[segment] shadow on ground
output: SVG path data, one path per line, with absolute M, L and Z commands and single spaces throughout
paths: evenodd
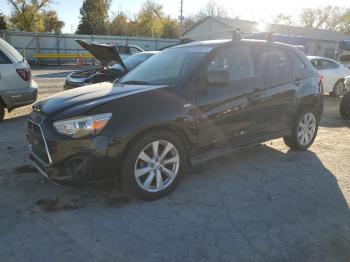
M 38 174 L 27 170 L 1 170 L 5 166 L 0 163 L 0 191 L 2 220 L 0 226 L 0 257 L 8 261 L 42 260 L 59 261 L 66 260 L 125 261 L 346 261 L 350 256 L 350 225 L 349 208 L 333 174 L 323 165 L 318 157 L 310 151 L 300 152 L 289 151 L 285 153 L 264 145 L 256 147 L 223 157 L 192 169 L 179 186 L 170 196 L 153 202 L 141 202 L 126 197 L 123 193 L 105 186 L 99 187 L 71 187 L 57 186 L 49 183 Z M 15 175 L 19 176 L 16 180 L 11 177 Z

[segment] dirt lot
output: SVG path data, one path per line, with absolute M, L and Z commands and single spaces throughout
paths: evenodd
M 325 97 L 325 113 L 317 139 L 309 151 L 303 152 L 289 151 L 281 140 L 276 140 L 214 160 L 191 170 L 173 194 L 155 202 L 146 203 L 127 198 L 123 193 L 105 185 L 88 185 L 76 188 L 53 185 L 34 170 L 27 158 L 27 145 L 25 137 L 25 118 L 31 107 L 17 110 L 7 115 L 7 120 L 0 125 L 0 261 L 350 261 L 350 123 L 343 120 L 337 115 L 339 99 Z M 33 70 L 40 87 L 40 99 L 62 90 L 63 78 L 70 69 L 59 70 L 55 68 L 49 70 Z

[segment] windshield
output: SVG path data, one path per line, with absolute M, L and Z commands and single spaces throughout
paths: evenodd
M 7 42 L 4 40 L 0 38 L 0 44 L 14 60 L 18 62 L 22 62 L 24 59 L 20 53 L 12 46 Z
M 178 48 L 172 48 L 153 56 L 132 71 L 120 80 L 119 84 L 133 84 L 166 85 L 174 84 L 187 77 L 201 60 L 210 52 L 211 48 L 209 47 L 182 47 Z

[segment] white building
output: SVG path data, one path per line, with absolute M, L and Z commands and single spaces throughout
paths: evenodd
M 213 17 L 209 16 L 204 19 L 182 34 L 184 38 L 190 38 L 196 41 L 200 40 L 223 39 L 232 38 L 232 33 L 228 31 L 230 30 L 238 28 L 243 32 L 272 32 L 278 34 L 292 35 L 299 36 L 305 36 L 308 40 L 308 54 L 321 56 L 332 57 L 337 46 L 337 42 L 341 40 L 350 39 L 350 36 L 345 34 L 333 31 L 300 27 L 285 25 L 259 24 L 260 23 L 245 20 L 233 19 L 218 17 Z

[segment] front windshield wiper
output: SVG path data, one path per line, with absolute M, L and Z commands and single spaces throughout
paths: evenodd
M 122 82 L 118 84 L 125 85 L 129 85 L 127 84 L 134 85 L 145 85 L 150 84 L 150 83 L 146 81 L 130 80 L 131 81 Z

